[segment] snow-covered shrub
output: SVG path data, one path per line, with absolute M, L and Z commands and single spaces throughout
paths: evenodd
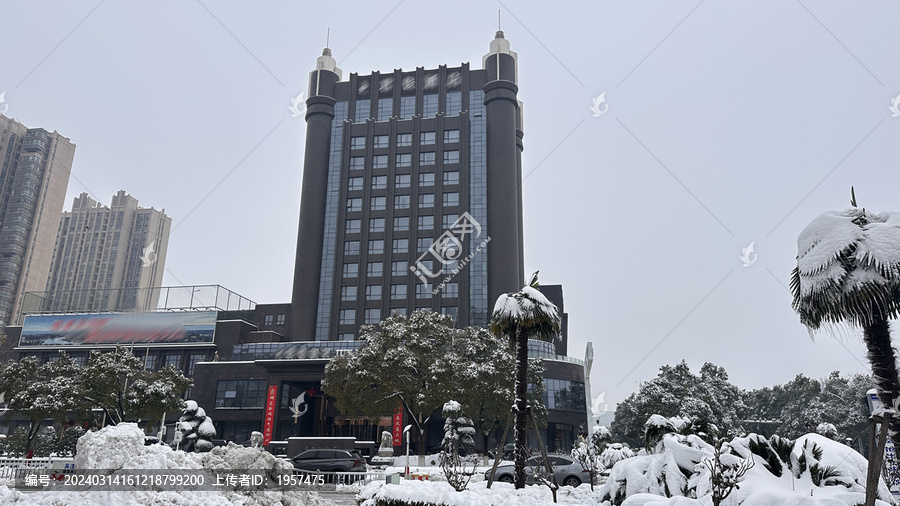
M 611 443 L 602 451 L 599 457 L 599 464 L 605 469 L 610 469 L 618 462 L 627 458 L 635 457 L 635 454 L 627 444 L 619 443 Z
M 53 426 L 42 427 L 32 442 L 32 457 L 47 457 L 53 455 L 63 457 L 70 457 L 74 455 L 77 441 L 86 431 L 80 426 L 76 425 L 65 429 L 61 436 L 57 436 L 57 431 Z M 19 426 L 3 440 L 0 449 L 0 453 L 5 453 L 11 457 L 21 457 L 26 455 L 27 437 L 27 427 Z
M 666 434 L 696 435 L 707 441 L 715 437 L 719 431 L 716 426 L 701 419 L 675 416 L 669 418 L 656 414 L 650 416 L 645 424 L 644 435 L 645 446 L 648 453 L 654 452 L 661 441 Z
M 713 505 L 718 506 L 735 490 L 740 488 L 739 483 L 743 481 L 745 475 L 755 464 L 752 453 L 745 459 L 733 454 L 729 444 L 717 438 L 712 457 L 703 459 L 701 466 L 706 469 L 697 469 L 702 472 L 708 472 L 709 482 Z
M 638 493 L 649 493 L 667 497 L 678 496 L 688 496 L 689 490 L 696 487 L 695 483 L 689 482 L 689 478 L 696 474 L 696 466 L 705 458 L 712 456 L 713 447 L 694 434 L 685 436 L 670 433 L 663 436 L 662 440 L 657 444 L 655 453 L 622 460 L 614 465 L 607 481 L 599 491 L 601 500 L 608 500 L 619 505 L 626 497 Z
M 776 477 L 782 476 L 783 468 L 782 461 L 787 461 L 785 457 L 780 457 L 778 452 L 774 448 L 776 444 L 783 444 L 784 441 L 791 442 L 773 435 L 772 440 L 766 440 L 764 436 L 753 434 L 747 437 L 747 445 L 749 450 L 760 458 L 763 466 Z M 789 455 L 791 447 L 789 445 L 787 450 L 784 454 L 785 456 Z
M 33 451 L 33 456 L 38 457 L 45 457 L 49 456 L 55 452 L 58 445 L 58 440 L 56 428 L 52 426 L 47 426 L 41 428 L 38 434 L 35 438 L 32 445 Z
M 602 464 L 600 457 L 605 450 L 611 438 L 611 433 L 606 427 L 598 424 L 594 428 L 591 434 L 585 438 L 580 436 L 574 445 L 571 454 L 574 459 L 581 464 L 582 467 L 590 473 L 591 478 L 591 482 L 590 486 L 592 491 L 598 474 L 607 467 Z
M 815 432 L 828 438 L 836 441 L 840 439 L 840 436 L 835 426 L 830 423 L 825 422 L 818 424 Z
M 21 457 L 25 455 L 28 436 L 28 431 L 26 426 L 18 426 L 7 436 L 3 442 L 3 450 L 9 457 Z
M 809 497 L 828 498 L 829 504 L 860 504 L 864 503 L 867 460 L 850 447 L 817 434 L 807 434 L 794 441 L 776 436 L 767 439 L 754 433 L 722 444 L 719 458 L 724 466 L 736 466 L 734 476 L 742 462 L 754 462 L 753 467 L 746 470 L 739 484 L 722 504 L 735 505 L 789 504 Z M 712 502 L 715 487 L 711 468 L 702 463 L 716 458 L 715 448 L 695 435 L 666 434 L 656 449 L 656 453 L 629 458 L 615 464 L 606 483 L 599 491 L 600 500 L 620 505 L 628 498 L 642 493 L 666 497 L 691 497 Z M 893 504 L 889 490 L 879 481 L 879 505 Z M 642 499 L 633 504 L 644 504 L 649 496 L 637 496 Z M 822 501 L 809 504 L 827 504 Z
M 82 426 L 76 425 L 65 428 L 62 434 L 55 444 L 54 453 L 63 457 L 71 457 L 75 455 L 78 439 L 85 434 L 86 430 Z
M 443 449 L 440 455 L 440 464 L 448 483 L 457 491 L 464 491 L 474 473 L 475 465 L 469 467 L 459 458 L 459 448 L 464 445 L 471 447 L 474 446 L 474 438 L 475 430 L 470 419 L 464 416 L 461 406 L 458 402 L 451 400 L 444 404 L 442 414 L 446 418 L 444 428 L 444 436 L 441 443 Z

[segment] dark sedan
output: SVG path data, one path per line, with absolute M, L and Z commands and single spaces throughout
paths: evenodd
M 295 468 L 310 471 L 347 472 L 362 472 L 366 471 L 366 461 L 358 452 L 338 449 L 310 449 L 296 456 L 291 459 Z

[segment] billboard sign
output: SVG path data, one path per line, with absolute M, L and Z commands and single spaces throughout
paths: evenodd
M 125 344 L 181 344 L 212 343 L 216 324 L 217 311 L 199 311 L 197 312 L 168 312 L 127 314 L 37 315 L 27 315 L 22 328 L 19 346 L 41 346 L 80 345 L 87 346 Z

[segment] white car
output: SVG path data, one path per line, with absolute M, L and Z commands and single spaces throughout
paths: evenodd
M 591 479 L 590 471 L 584 469 L 581 464 L 569 456 L 560 454 L 548 454 L 548 458 L 554 471 L 557 483 L 562 486 L 576 487 L 585 482 L 590 483 Z M 547 476 L 542 455 L 530 456 L 526 461 L 525 471 L 527 484 L 535 484 L 535 471 L 541 476 Z M 495 481 L 514 483 L 515 470 L 513 465 L 498 466 Z M 490 478 L 491 471 L 489 468 L 484 475 L 486 480 Z

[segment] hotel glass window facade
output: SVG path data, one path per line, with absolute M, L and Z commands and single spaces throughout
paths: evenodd
M 254 380 L 221 380 L 217 382 L 217 386 L 215 408 L 260 408 L 264 407 L 266 388 L 266 380 L 262 379 Z

